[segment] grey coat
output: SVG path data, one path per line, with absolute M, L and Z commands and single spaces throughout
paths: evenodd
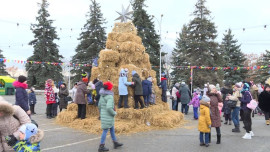
M 61 109 L 66 109 L 68 104 L 67 100 L 66 102 L 65 99 L 69 94 L 69 92 L 67 88 L 60 88 L 59 91 L 59 96 L 60 100 L 59 107 Z
M 192 98 L 191 95 L 190 91 L 186 85 L 185 84 L 181 84 L 181 88 L 179 90 L 179 94 L 181 95 L 180 100 L 181 103 L 184 104 L 188 104 Z
M 77 90 L 75 97 L 75 103 L 78 104 L 85 104 L 87 103 L 86 98 L 86 94 L 91 92 L 89 91 L 91 90 L 87 90 L 87 87 L 85 83 L 81 81 L 76 85 L 78 85 Z
M 140 76 L 136 73 L 133 75 L 132 82 L 134 82 L 134 87 L 133 85 L 134 89 L 134 95 L 143 95 L 142 81 L 141 80 Z

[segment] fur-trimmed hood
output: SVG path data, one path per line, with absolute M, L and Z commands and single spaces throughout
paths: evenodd
M 4 100 L 1 96 L 0 101 L 0 112 L 1 112 L 5 115 L 13 115 L 15 110 L 14 109 L 12 105 L 5 101 Z
M 201 100 L 200 101 L 200 105 L 203 105 L 207 107 L 210 107 L 210 103 L 209 105 L 208 103 Z
M 15 81 L 13 84 L 14 87 L 17 88 L 22 88 L 27 89 L 28 87 L 28 86 L 26 83 L 22 83 L 18 81 Z
M 37 134 L 30 137 L 29 140 L 32 144 L 35 143 L 40 142 L 44 137 L 44 131 L 43 131 L 39 129 L 38 130 Z

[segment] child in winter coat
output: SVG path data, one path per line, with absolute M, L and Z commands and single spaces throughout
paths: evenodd
M 33 87 L 31 87 L 30 92 L 28 95 L 29 102 L 31 114 L 36 114 L 34 108 L 35 108 L 36 100 L 35 88 Z
M 223 123 L 227 125 L 229 120 L 229 125 L 231 125 L 231 119 L 232 121 L 231 116 L 231 111 L 232 109 L 228 106 L 227 102 L 229 101 L 229 97 L 227 96 L 225 99 L 223 106 L 224 111 L 225 123 Z
M 189 104 L 189 105 L 193 105 L 194 119 L 197 120 L 198 118 L 198 108 L 200 105 L 200 101 L 199 97 L 200 95 L 196 92 L 194 92 L 193 95 L 193 97 L 190 103 Z
M 200 114 L 199 118 L 198 129 L 200 132 L 200 146 L 204 146 L 208 147 L 209 145 L 209 140 L 211 124 L 210 113 L 210 108 L 209 110 L 210 104 L 210 98 L 208 96 L 204 95 L 202 98 L 202 100 L 200 102 Z M 204 133 L 205 135 L 205 142 L 204 139 Z
M 9 146 L 10 146 L 17 152 L 40 152 L 40 143 L 44 136 L 44 132 L 41 130 L 37 128 L 37 126 L 31 123 L 29 123 L 22 125 L 19 129 L 20 132 L 19 139 L 18 141 L 13 135 L 6 136 L 5 138 Z

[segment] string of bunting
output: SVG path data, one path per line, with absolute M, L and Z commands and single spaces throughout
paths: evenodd
M 218 70 L 235 70 L 233 71 L 245 69 L 246 70 L 254 70 L 259 69 L 270 68 L 270 65 L 266 66 L 258 66 L 254 65 L 256 66 L 241 67 L 237 66 L 231 67 L 214 67 L 198 66 L 175 66 L 175 68 L 186 69 L 200 69 L 213 70 L 217 71 Z
M 59 65 L 61 66 L 66 65 L 76 67 L 90 67 L 93 65 L 89 64 L 83 64 L 71 63 L 55 62 L 51 62 L 35 61 L 29 61 L 17 60 L 13 60 L 2 58 L 0 58 L 0 62 L 8 63 L 12 62 L 13 63 L 24 64 L 28 63 L 33 64 L 42 64 L 55 65 L 55 66 Z
M 184 69 L 197 69 L 214 70 L 235 70 L 233 71 L 245 69 L 246 70 L 254 70 L 259 69 L 270 68 L 270 65 L 264 66 L 258 66 L 254 65 L 256 66 L 241 67 L 237 66 L 229 67 L 215 67 L 197 66 L 175 66 L 175 68 Z M 61 65 L 66 65 L 76 67 L 90 67 L 93 65 L 89 64 L 72 63 L 56 62 L 52 62 L 36 61 L 32 61 L 16 60 L 12 60 L 4 58 L 0 58 L 0 62 L 9 63 L 9 62 L 21 64 L 27 64 L 25 63 L 36 64 L 41 64 L 56 65 L 54 66 Z M 160 67 L 158 66 L 151 66 L 154 68 Z

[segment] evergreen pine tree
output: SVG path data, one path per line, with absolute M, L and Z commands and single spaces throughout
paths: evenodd
M 211 20 L 210 12 L 205 6 L 206 0 L 199 0 L 195 5 L 195 10 L 193 13 L 194 18 L 190 22 L 187 27 L 186 31 L 188 31 L 185 39 L 187 39 L 185 45 L 185 50 L 178 57 L 183 58 L 184 62 L 177 63 L 186 66 L 195 66 L 199 65 L 203 67 L 217 67 L 223 64 L 223 60 L 221 56 L 221 53 L 218 47 L 218 43 L 214 41 L 216 40 L 217 34 L 216 28 L 214 24 Z M 222 83 L 223 77 L 223 72 L 219 70 L 217 71 L 213 70 L 199 69 L 194 69 L 193 78 L 193 87 L 202 87 L 205 83 L 209 82 L 214 84 L 218 83 Z M 189 73 L 188 76 L 184 77 L 186 82 L 190 82 L 189 78 L 190 76 L 190 68 L 189 71 L 183 73 Z M 178 71 L 181 72 L 183 71 Z
M 84 26 L 79 38 L 80 42 L 78 46 L 76 48 L 76 53 L 72 58 L 72 63 L 89 64 L 91 65 L 92 61 L 96 58 L 97 58 L 100 51 L 105 48 L 106 39 L 106 35 L 105 28 L 103 25 L 105 22 L 105 20 L 102 13 L 99 4 L 95 1 L 97 0 L 91 0 L 90 11 L 87 15 L 88 18 L 85 25 Z M 75 82 L 80 81 L 82 72 L 84 71 L 90 74 L 91 74 L 91 67 L 87 66 L 88 67 L 76 67 L 70 72 L 76 75 L 73 77 L 73 81 Z
M 158 79 L 159 77 L 160 55 L 160 46 L 159 42 L 160 40 L 160 36 L 157 34 L 156 33 L 153 20 L 153 16 L 148 15 L 144 7 L 146 7 L 144 3 L 145 3 L 145 0 L 132 0 L 131 3 L 134 12 L 133 13 L 133 22 L 136 27 L 137 27 L 138 35 L 139 36 L 142 38 L 142 42 L 145 48 L 146 48 L 146 52 L 149 54 L 150 58 L 150 62 L 153 67 L 153 70 L 155 70 L 157 75 L 156 75 Z
M 26 69 L 28 72 L 28 84 L 31 86 L 35 85 L 38 88 L 43 88 L 47 79 L 51 79 L 55 81 L 56 83 L 61 80 L 63 79 L 62 70 L 61 66 L 59 64 L 55 65 L 51 65 L 50 62 L 60 63 L 63 56 L 59 54 L 58 45 L 53 41 L 59 39 L 56 32 L 56 28 L 52 26 L 53 20 L 48 19 L 50 15 L 47 9 L 49 4 L 46 0 L 42 0 L 42 1 L 41 5 L 39 2 L 40 8 L 37 14 L 39 14 L 37 18 L 35 19 L 39 22 L 37 24 L 33 24 L 31 25 L 31 29 L 34 34 L 35 39 L 28 43 L 34 47 L 34 51 L 32 56 L 28 58 L 28 62 L 29 61 L 26 65 Z M 45 63 L 40 64 L 36 64 L 32 62 L 31 61 L 43 62 Z
M 4 57 L 2 53 L 3 52 L 0 48 L 0 75 L 2 76 L 9 75 L 6 70 L 5 67 L 6 69 L 6 65 L 4 63 Z
M 188 47 L 189 42 L 188 35 L 188 29 L 186 25 L 184 25 L 180 34 L 179 32 L 179 37 L 176 41 L 176 47 L 173 51 L 172 54 L 172 61 L 173 69 L 172 67 L 173 72 L 171 74 L 173 83 L 171 84 L 175 84 L 176 82 L 187 81 L 190 77 L 190 71 L 182 68 L 176 67 L 182 65 L 184 65 L 182 64 L 188 65 L 188 58 L 190 58 L 186 56 L 188 51 L 189 51 L 189 45 Z
M 224 37 L 221 46 L 223 57 L 225 62 L 224 63 L 224 67 L 243 67 L 246 59 L 243 53 L 241 52 L 240 45 L 237 45 L 238 40 L 234 39 L 234 34 L 233 36 L 230 28 L 228 31 L 228 33 L 224 34 Z M 240 82 L 244 80 L 247 76 L 247 72 L 249 72 L 245 69 L 230 69 L 225 71 L 224 78 L 225 81 L 231 84 L 235 84 L 236 82 Z
M 265 82 L 270 76 L 270 67 L 269 69 L 270 61 L 270 51 L 268 50 L 267 49 L 260 60 L 259 60 L 257 65 L 260 66 L 259 69 L 257 66 L 258 71 L 256 73 L 256 77 L 255 82 L 265 83 Z M 260 68 L 262 67 L 263 65 L 263 68 Z

